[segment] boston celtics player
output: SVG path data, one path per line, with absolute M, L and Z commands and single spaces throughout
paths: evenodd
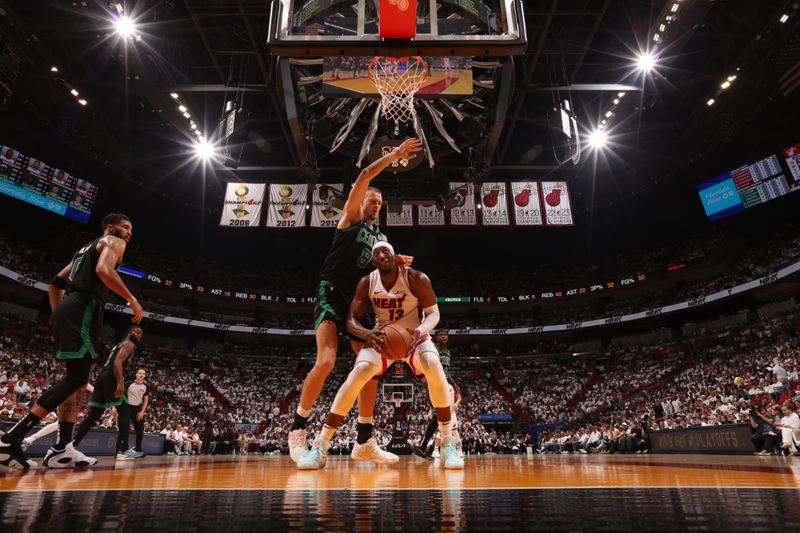
M 309 450 L 306 427 L 313 405 L 321 392 L 327 377 L 335 365 L 339 334 L 346 334 L 345 319 L 359 280 L 372 269 L 372 244 L 385 238 L 376 224 L 382 203 L 382 196 L 379 190 L 369 185 L 371 181 L 395 161 L 412 159 L 422 148 L 419 139 L 409 138 L 395 150 L 375 161 L 361 172 L 350 191 L 330 249 L 322 267 L 315 308 L 315 332 L 317 348 L 316 362 L 304 382 L 295 418 L 289 432 L 289 449 L 292 460 L 296 462 Z M 385 463 L 396 462 L 399 457 L 380 449 L 372 436 L 372 419 L 378 382 L 373 381 L 362 389 L 359 398 L 358 436 L 351 455 L 353 459 Z M 410 264 L 410 258 L 399 256 L 399 261 Z
M 114 407 L 124 410 L 123 404 L 128 402 L 124 377 L 126 366 L 143 336 L 143 330 L 138 326 L 133 326 L 125 334 L 123 338 L 111 351 L 104 365 L 101 369 L 96 379 L 88 413 L 76 432 L 72 444 L 77 447 L 94 425 L 101 417 L 107 408 Z M 57 467 L 59 454 L 51 448 L 44 460 L 45 467 Z
M 75 253 L 71 261 L 50 281 L 48 290 L 52 313 L 50 323 L 56 346 L 56 358 L 63 361 L 66 367 L 65 377 L 42 393 L 27 415 L 0 439 L 0 464 L 13 468 L 27 470 L 34 464 L 25 457 L 21 445 L 29 430 L 58 407 L 59 435 L 53 449 L 60 454 L 60 465 L 90 466 L 97 460 L 87 457 L 71 445 L 72 434 L 78 411 L 76 392 L 87 384 L 93 361 L 98 355 L 98 335 L 102 320 L 102 311 L 111 289 L 126 301 L 133 311 L 132 322 L 139 324 L 144 310 L 125 285 L 116 270 L 122 259 L 133 230 L 130 218 L 123 214 L 113 213 L 103 218 L 101 225 L 104 234 L 88 243 Z

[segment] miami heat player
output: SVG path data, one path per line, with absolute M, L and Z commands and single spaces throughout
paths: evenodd
M 347 331 L 369 342 L 359 352 L 353 369 L 338 391 L 321 434 L 315 440 L 313 446 L 297 463 L 299 469 L 319 469 L 325 465 L 328 446 L 336 430 L 352 407 L 361 388 L 376 376 L 382 374 L 388 366 L 388 360 L 379 350 L 385 341 L 381 327 L 390 324 L 408 329 L 413 334 L 411 350 L 404 360 L 417 375 L 425 374 L 431 402 L 436 408 L 439 419 L 439 430 L 443 438 L 441 463 L 445 468 L 460 469 L 465 465 L 457 451 L 455 438 L 452 434 L 451 405 L 449 386 L 436 349 L 428 334 L 439 322 L 439 312 L 431 282 L 424 273 L 397 265 L 393 248 L 388 242 L 378 241 L 372 247 L 374 271 L 360 280 L 347 317 Z M 362 326 L 360 321 L 371 304 L 376 316 L 376 327 L 370 330 Z

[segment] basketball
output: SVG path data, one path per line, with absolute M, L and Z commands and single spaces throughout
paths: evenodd
M 388 359 L 393 360 L 401 359 L 405 358 L 411 346 L 412 340 L 412 335 L 408 332 L 406 328 L 396 326 L 389 324 L 381 328 L 385 335 L 385 343 L 382 352 Z

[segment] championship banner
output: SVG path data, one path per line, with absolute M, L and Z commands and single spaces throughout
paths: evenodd
M 501 182 L 488 182 L 481 185 L 482 213 L 482 221 L 484 226 L 506 226 L 510 225 L 507 198 L 507 188 L 505 183 Z
M 566 182 L 547 182 L 543 181 L 541 184 L 544 202 L 545 220 L 546 224 L 554 226 L 569 226 L 574 225 L 574 221 L 568 189 Z
M 526 182 L 511 182 L 511 193 L 513 198 L 514 220 L 517 226 L 543 226 L 543 218 L 538 186 L 537 182 L 528 181 Z
M 444 211 L 440 210 L 436 205 L 426 206 L 418 205 L 418 225 L 423 226 L 443 226 L 445 223 Z
M 311 227 L 335 228 L 340 220 L 342 215 L 341 209 L 334 207 L 334 204 L 343 205 L 345 199 L 343 193 L 343 184 L 317 184 L 314 189 L 312 194 L 311 219 Z
M 306 209 L 308 186 L 307 184 L 270 184 L 269 207 L 267 221 L 267 227 L 305 227 L 306 223 Z
M 413 205 L 402 205 L 401 211 L 397 212 L 387 208 L 386 213 L 387 226 L 402 227 L 409 227 L 413 226 Z
M 228 182 L 220 223 L 220 226 L 237 227 L 256 227 L 260 225 L 261 213 L 264 194 L 266 185 L 262 183 L 242 183 Z
M 477 220 L 474 193 L 474 185 L 471 183 L 450 182 L 449 186 L 451 191 L 456 190 L 461 198 L 457 206 L 450 210 L 450 220 L 452 225 L 477 225 Z

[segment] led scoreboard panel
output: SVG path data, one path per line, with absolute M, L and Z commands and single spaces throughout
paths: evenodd
M 771 155 L 755 163 L 742 166 L 734 170 L 727 172 L 697 186 L 698 192 L 705 211 L 710 220 L 717 220 L 751 207 L 756 206 L 794 191 L 800 189 L 800 145 L 794 145 L 782 151 L 781 156 Z M 782 158 L 789 170 L 788 175 L 780 163 Z
M 41 160 L 27 156 L 8 146 L 1 146 L 0 151 L 0 192 L 79 222 L 87 223 L 97 195 L 97 186 L 78 178 L 61 169 L 51 167 Z

